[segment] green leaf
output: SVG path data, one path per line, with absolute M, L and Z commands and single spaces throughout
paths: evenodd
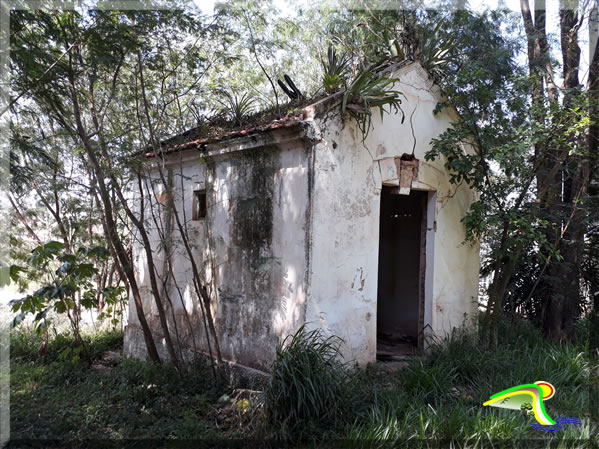
M 21 313 L 17 315 L 16 315 L 11 322 L 10 327 L 13 328 L 14 328 L 24 321 L 25 317 L 26 319 L 26 315 L 25 313 Z
M 55 303 L 54 308 L 56 311 L 56 312 L 61 314 L 66 312 L 67 309 L 65 303 L 62 301 L 60 301 Z
M 107 260 L 110 256 L 110 252 L 105 248 L 101 246 L 94 246 L 89 248 L 82 247 L 78 249 L 78 254 L 93 258 L 100 260 Z
M 72 350 L 70 347 L 66 347 L 58 356 L 58 359 L 61 360 L 65 360 L 72 354 Z
M 28 260 L 29 263 L 35 265 L 42 265 L 51 260 L 64 248 L 64 244 L 56 241 L 51 241 L 43 245 L 36 247 L 32 252 L 32 256 Z
M 66 262 L 60 266 L 56 271 L 56 274 L 59 275 L 67 275 L 72 269 L 74 264 L 72 263 L 74 262 Z
M 97 305 L 97 301 L 95 296 L 93 293 L 88 291 L 84 295 L 80 302 L 81 306 L 85 308 L 86 309 L 90 309 L 96 306 Z
M 61 261 L 64 262 L 74 263 L 76 260 L 76 256 L 71 254 L 65 253 L 61 255 L 57 258 Z
M 42 246 L 45 250 L 53 253 L 57 253 L 63 249 L 64 249 L 64 244 L 60 242 L 56 241 L 51 241 Z
M 26 273 L 28 269 L 15 265 L 11 265 L 10 268 L 10 277 L 13 282 L 17 282 L 20 278 L 20 273 Z
M 89 278 L 95 275 L 98 271 L 94 266 L 93 264 L 78 264 L 73 271 L 73 275 L 74 274 L 80 278 Z
M 347 112 L 356 120 L 365 140 L 370 130 L 372 121 L 371 112 L 371 108 L 375 107 L 379 108 L 379 112 L 382 120 L 384 114 L 393 111 L 403 113 L 400 106 L 402 102 L 400 97 L 402 93 L 395 90 L 386 90 L 386 87 L 399 81 L 399 79 L 382 77 L 376 77 L 372 71 L 376 68 L 371 66 L 362 70 L 350 84 L 344 94 L 341 106 L 341 113 L 344 114 Z M 389 112 L 384 108 L 389 104 Z

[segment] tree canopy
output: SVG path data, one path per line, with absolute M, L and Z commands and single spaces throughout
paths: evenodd
M 88 302 L 92 287 L 48 295 L 49 290 L 39 291 L 37 312 L 68 302 L 76 314 L 85 304 L 97 304 L 105 288 L 124 286 L 134 301 L 152 359 L 160 360 L 145 320 L 129 249 L 132 237 L 142 240 L 148 265 L 155 266 L 146 224 L 156 217 L 140 214 L 131 204 L 130 189 L 143 184 L 146 173 L 138 151 L 149 148 L 158 153 L 163 140 L 192 128 L 209 130 L 219 126 L 242 126 L 267 111 L 279 117 L 296 107 L 276 82 L 288 75 L 307 99 L 338 91 L 363 108 L 361 114 L 343 109 L 359 122 L 363 133 L 368 134 L 370 107 L 399 107 L 390 80 L 376 76 L 379 65 L 407 59 L 420 61 L 443 90 L 448 100 L 437 108 L 454 107 L 460 114 L 459 122 L 432 143 L 427 159 L 443 158 L 455 184 L 467 183 L 481 194 L 462 221 L 469 239 L 483 239 L 484 263 L 481 275 L 491 277 L 486 312 L 490 345 L 495 345 L 497 323 L 503 313 L 530 318 L 551 337 L 567 339 L 577 318 L 597 303 L 599 271 L 597 220 L 597 78 L 599 63 L 597 36 L 591 34 L 589 65 L 581 82 L 581 48 L 586 39 L 583 32 L 596 25 L 597 7 L 588 1 L 560 0 L 557 29 L 548 29 L 544 2 L 521 1 L 521 11 L 495 10 L 476 13 L 459 2 L 446 1 L 447 8 L 431 9 L 407 4 L 397 9 L 375 9 L 364 3 L 352 9 L 323 6 L 282 14 L 271 0 L 221 1 L 210 16 L 193 9 L 121 10 L 97 9 L 94 2 L 73 10 L 15 9 L 10 14 L 11 105 L 3 114 L 9 115 L 11 136 L 10 170 L 11 260 L 18 267 L 54 240 L 64 254 L 57 256 L 63 263 L 77 264 L 81 249 L 105 245 L 109 258 L 101 258 L 94 269 L 81 274 L 88 281 L 93 276 L 97 301 Z M 209 293 L 198 269 L 194 270 L 196 299 L 201 304 L 214 359 L 220 358 L 206 297 Z M 168 299 L 160 287 L 160 277 L 152 277 L 152 289 L 174 365 L 179 357 L 166 322 Z M 14 279 L 60 288 L 66 279 L 44 274 L 37 263 L 28 276 L 15 270 Z M 193 260 L 184 223 L 176 223 L 189 257 Z M 165 171 L 160 178 L 168 193 L 170 179 Z M 464 153 L 462 145 L 473 145 L 475 154 Z

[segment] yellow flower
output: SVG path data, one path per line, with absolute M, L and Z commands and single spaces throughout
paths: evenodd
M 248 412 L 249 408 L 249 402 L 247 399 L 244 399 L 237 401 L 236 406 L 237 410 L 241 413 L 244 414 Z

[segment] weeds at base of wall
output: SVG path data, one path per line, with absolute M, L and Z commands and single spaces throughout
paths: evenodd
M 308 331 L 302 325 L 297 332 L 283 341 L 277 348 L 271 376 L 264 395 L 264 420 L 275 431 L 274 436 L 285 439 L 291 436 L 304 437 L 311 435 L 319 428 L 334 426 L 338 418 L 338 412 L 334 407 L 344 394 L 344 389 L 348 381 L 348 374 L 339 360 L 339 347 L 342 342 L 338 337 L 324 338 L 320 329 Z M 272 433 L 270 429 L 265 429 L 266 434 Z
M 91 357 L 76 359 L 59 356 L 75 344 L 73 337 L 61 336 L 49 341 L 45 354 L 38 355 L 39 337 L 35 334 L 13 332 L 11 338 L 11 442 L 7 447 L 21 447 L 19 441 L 38 447 L 49 447 L 52 440 L 65 442 L 55 447 L 87 447 L 86 441 L 104 442 L 108 445 L 130 439 L 157 440 L 180 439 L 185 440 L 229 438 L 237 436 L 236 429 L 220 427 L 215 424 L 214 410 L 220 406 L 218 399 L 225 391 L 214 386 L 209 367 L 198 365 L 193 373 L 178 374 L 171 365 L 161 365 L 130 359 L 119 360 L 101 366 L 97 362 L 106 351 L 117 353 L 122 349 L 123 335 L 119 331 L 86 337 Z
M 291 338 L 292 343 L 284 349 L 280 348 L 273 369 L 273 379 L 265 393 L 263 434 L 286 441 L 342 439 L 345 447 L 438 447 L 441 441 L 450 442 L 453 447 L 484 447 L 492 445 L 500 447 L 591 447 L 599 445 L 597 404 L 599 377 L 599 361 L 596 353 L 590 350 L 587 334 L 590 323 L 580 322 L 580 335 L 571 343 L 545 342 L 539 331 L 526 322 L 511 323 L 503 322 L 500 328 L 500 344 L 496 352 L 489 352 L 482 346 L 478 335 L 457 330 L 446 338 L 432 343 L 425 357 L 414 360 L 405 368 L 396 372 L 383 371 L 380 364 L 364 370 L 357 370 L 333 361 L 335 341 L 323 339 L 319 333 L 307 333 L 302 329 Z M 530 426 L 535 419 L 520 412 L 481 406 L 492 394 L 515 385 L 546 379 L 557 387 L 556 396 L 546 403 L 550 416 L 575 416 L 583 422 L 582 426 L 573 425 L 560 432 L 538 432 Z M 315 401 L 312 396 L 317 391 L 322 392 L 321 399 Z
M 275 446 L 338 447 L 524 447 L 595 447 L 599 446 L 597 404 L 599 400 L 599 361 L 587 338 L 591 323 L 580 322 L 580 336 L 569 344 L 545 342 L 537 330 L 526 323 L 501 323 L 499 350 L 490 353 L 478 344 L 478 336 L 458 331 L 431 347 L 428 354 L 399 371 L 387 371 L 376 365 L 361 369 L 339 363 L 335 357 L 338 340 L 302 330 L 281 347 L 269 387 L 263 391 L 239 388 L 218 389 L 211 385 L 209 368 L 180 376 L 170 367 L 126 359 L 103 371 L 93 369 L 97 356 L 89 363 L 58 358 L 72 341 L 65 337 L 49 342 L 46 354 L 39 357 L 37 336 L 13 334 L 11 349 L 11 433 L 13 438 L 114 441 L 132 439 L 181 441 L 230 441 L 233 446 L 240 438 L 251 447 L 267 439 Z M 538 432 L 530 426 L 534 419 L 517 411 L 481 407 L 489 396 L 508 387 L 544 379 L 557 387 L 556 395 L 545 405 L 550 416 L 569 416 L 582 420 L 583 426 L 572 425 L 559 432 Z M 121 350 L 122 334 L 109 333 L 88 338 L 94 354 Z

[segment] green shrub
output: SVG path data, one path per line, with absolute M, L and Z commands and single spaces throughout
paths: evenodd
M 573 341 L 582 345 L 588 345 L 590 351 L 592 351 L 595 357 L 599 356 L 599 311 L 594 311 L 575 323 L 575 331 Z
M 420 400 L 428 402 L 436 402 L 437 399 L 445 396 L 452 386 L 456 377 L 455 373 L 456 369 L 452 366 L 446 365 L 434 365 L 424 364 L 421 360 L 405 368 L 401 375 L 402 383 L 406 391 L 413 396 L 418 397 Z
M 28 361 L 35 360 L 38 355 L 38 348 L 44 339 L 39 334 L 29 331 L 23 328 L 10 330 L 10 355 L 12 359 Z
M 347 375 L 345 368 L 338 359 L 341 340 L 337 337 L 324 338 L 320 329 L 308 332 L 303 325 L 294 335 L 288 337 L 277 347 L 275 360 L 272 370 L 272 375 L 265 391 L 265 417 L 269 426 L 278 438 L 301 438 L 309 436 L 312 430 L 317 428 L 324 429 L 334 427 L 339 411 L 336 405 L 343 393 Z
M 567 447 L 591 447 L 588 436 L 596 433 L 596 421 L 585 416 L 594 416 L 593 405 L 597 403 L 597 389 L 593 387 L 593 370 L 597 369 L 596 358 L 590 357 L 585 344 L 561 343 L 543 340 L 540 332 L 526 322 L 501 322 L 500 327 L 500 343 L 494 352 L 478 344 L 478 335 L 455 329 L 447 338 L 435 340 L 423 358 L 414 360 L 397 375 L 398 384 L 386 385 L 388 395 L 367 400 L 371 402 L 370 413 L 360 415 L 345 431 L 351 447 L 449 447 L 450 440 L 457 447 L 487 447 L 503 441 L 509 447 L 545 447 L 551 438 Z M 548 402 L 548 411 L 552 417 L 563 416 L 577 417 L 583 421 L 583 426 L 570 426 L 558 433 L 536 431 L 529 425 L 535 420 L 513 411 L 481 406 L 491 395 L 508 387 L 544 379 L 556 385 L 557 395 Z M 569 445 L 568 439 L 581 439 L 580 446 Z M 370 386 L 371 390 L 379 380 L 375 379 Z
M 123 441 L 141 438 L 143 447 L 164 447 L 158 442 L 154 445 L 151 441 L 178 438 L 184 441 L 181 445 L 188 447 L 190 439 L 214 439 L 236 435 L 237 429 L 223 430 L 221 420 L 216 424 L 215 417 L 221 415 L 221 405 L 216 401 L 225 391 L 214 389 L 208 366 L 197 363 L 197 370 L 179 373 L 169 364 L 160 365 L 139 360 L 125 359 L 119 363 L 90 366 L 83 358 L 76 362 L 63 351 L 73 348 L 74 339 L 70 336 L 49 340 L 46 355 L 38 355 L 39 340 L 36 335 L 19 332 L 13 335 L 11 342 L 16 354 L 11 358 L 11 437 L 15 439 L 33 439 L 35 447 L 42 447 L 47 440 L 60 440 L 64 442 L 61 447 L 89 447 L 88 440 L 98 441 L 99 447 L 123 446 Z M 105 333 L 85 337 L 88 354 L 101 354 L 107 350 L 120 348 L 122 335 Z
M 76 362 L 80 361 L 89 364 L 103 355 L 108 350 L 118 351 L 122 348 L 123 338 L 123 333 L 119 331 L 109 331 L 101 332 L 91 335 L 83 335 L 81 343 L 77 341 L 71 333 L 57 335 L 47 340 L 37 333 L 26 329 L 22 328 L 11 330 L 10 339 L 10 350 L 11 358 L 16 361 L 30 361 L 38 363 L 69 362 Z

